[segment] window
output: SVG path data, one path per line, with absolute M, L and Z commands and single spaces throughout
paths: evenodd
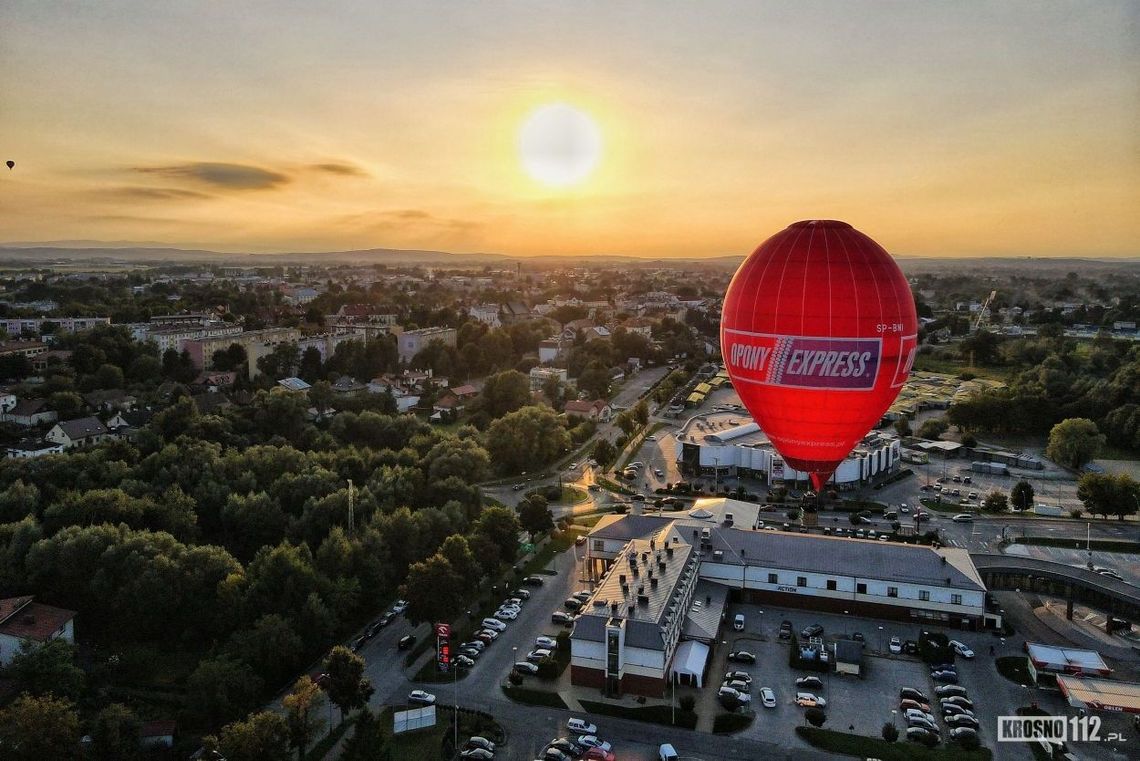
M 888 586 L 887 589 L 887 597 L 893 597 L 898 598 L 898 587 Z
M 597 551 L 604 551 L 604 540 L 594 540 L 593 545 L 593 549 Z
M 836 580 L 830 579 L 826 583 L 826 589 L 834 592 L 837 588 L 837 584 Z
M 956 605 L 962 605 L 962 596 L 959 594 L 951 594 L 951 604 Z
M 803 587 L 807 585 L 807 581 L 806 577 L 800 576 L 797 579 L 797 586 Z
M 927 590 L 919 590 L 919 601 L 930 601 L 930 592 Z
M 775 573 L 768 573 L 768 583 L 773 584 L 778 584 L 778 575 Z
M 857 583 L 856 590 L 858 594 L 867 594 L 867 587 L 866 583 Z

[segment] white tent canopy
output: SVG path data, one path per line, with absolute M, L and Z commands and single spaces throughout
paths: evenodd
M 680 681 L 684 676 L 684 681 L 693 683 L 698 687 L 702 687 L 703 674 L 709 653 L 709 647 L 703 643 L 693 640 L 688 640 L 680 644 L 674 656 L 670 679 Z

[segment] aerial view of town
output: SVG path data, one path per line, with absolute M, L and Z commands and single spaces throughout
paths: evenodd
M 1122 761 L 1140 758 L 1140 5 L 1133 2 L 733 2 L 278 2 L 12 1 L 0 26 L 0 524 L 0 760 L 23 761 Z

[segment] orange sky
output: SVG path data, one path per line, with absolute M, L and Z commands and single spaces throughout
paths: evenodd
M 267 2 L 146 2 L 52 3 L 12 0 L 0 31 L 0 149 L 18 165 L 0 177 L 0 242 L 98 239 L 253 252 L 385 247 L 501 252 L 522 255 L 611 253 L 656 256 L 745 254 L 775 231 L 801 218 L 845 218 L 898 255 L 1140 256 L 1140 55 L 1137 3 L 701 2 Z M 516 146 L 518 128 L 534 107 L 567 102 L 596 120 L 604 150 L 596 172 L 583 184 L 562 190 L 543 187 L 522 172 Z

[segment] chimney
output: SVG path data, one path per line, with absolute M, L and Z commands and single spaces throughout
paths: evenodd
M 624 586 L 627 582 L 627 576 L 624 574 L 619 574 L 619 580 L 620 584 Z
M 650 580 L 651 586 L 652 588 L 656 588 L 658 585 L 658 579 L 656 578 L 652 578 L 652 576 Z
M 619 606 L 617 602 L 612 602 L 610 608 L 611 606 L 611 615 L 616 617 L 618 613 L 618 608 Z
M 639 594 L 637 599 L 638 605 L 644 606 L 648 606 L 649 602 L 649 597 L 643 594 Z
M 653 550 L 655 549 L 655 539 L 651 538 L 650 541 L 650 549 Z
M 667 557 L 671 558 L 673 556 L 674 552 L 673 548 L 671 546 L 666 548 L 666 553 Z

